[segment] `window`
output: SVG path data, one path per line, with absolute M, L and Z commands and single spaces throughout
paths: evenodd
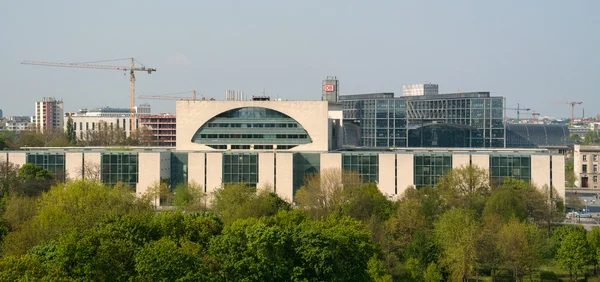
M 447 173 L 452 169 L 452 158 L 450 154 L 418 154 L 414 156 L 414 182 L 416 188 L 431 187 L 435 186 L 440 177 L 441 177 Z
M 256 188 L 258 181 L 258 154 L 254 153 L 224 153 L 223 156 L 223 176 L 222 174 L 223 183 L 243 183 Z
M 587 173 L 587 166 L 588 165 L 584 164 L 582 166 L 582 171 L 583 173 Z
M 350 171 L 358 173 L 362 182 L 365 183 L 378 183 L 378 154 L 368 153 L 364 154 L 352 153 L 342 154 L 342 169 L 346 171 Z
M 598 181 L 598 176 L 593 176 L 592 178 L 594 183 L 597 183 Z
M 599 165 L 595 164 L 593 166 L 593 172 L 596 173 L 598 172 L 598 166 Z
M 310 176 L 319 172 L 320 168 L 320 154 L 316 153 L 297 153 L 293 155 L 293 190 L 295 195 L 297 190 L 301 188 L 305 183 L 306 177 Z
M 109 185 L 114 185 L 120 182 L 122 182 L 131 186 L 135 186 L 138 181 L 138 154 L 135 152 L 120 152 L 116 153 L 103 153 L 101 160 L 101 170 L 102 182 Z
M 593 157 L 593 161 L 596 162 L 597 160 L 598 155 L 594 154 Z
M 504 178 L 511 178 L 520 179 L 529 182 L 530 180 L 531 164 L 531 160 L 530 156 L 526 155 L 491 155 L 490 158 L 490 172 L 492 180 L 499 184 L 503 182 Z
M 64 153 L 27 153 L 27 163 L 31 163 L 41 167 L 46 170 L 50 171 L 57 180 L 65 181 L 65 157 Z
M 583 155 L 582 158 L 583 156 L 583 161 L 587 161 L 587 155 Z

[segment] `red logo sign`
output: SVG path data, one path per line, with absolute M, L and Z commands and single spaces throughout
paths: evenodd
M 331 84 L 327 84 L 323 86 L 324 90 L 324 91 L 329 92 L 333 92 L 335 89 L 335 85 Z

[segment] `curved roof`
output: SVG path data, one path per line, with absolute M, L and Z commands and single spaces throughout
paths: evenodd
M 312 143 L 311 138 L 305 129 L 294 119 L 285 114 L 275 110 L 261 107 L 243 107 L 226 111 L 219 114 L 209 120 L 198 129 L 192 138 L 192 142 L 212 146 L 224 146 L 228 144 L 243 145 L 282 145 L 293 146 L 303 144 Z
M 506 124 L 506 146 L 513 148 L 526 148 L 543 146 L 562 145 L 567 145 L 571 144 L 570 138 L 569 128 L 565 125 L 530 124 Z

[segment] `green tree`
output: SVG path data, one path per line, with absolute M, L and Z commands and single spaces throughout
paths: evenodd
M 11 192 L 16 191 L 21 184 L 21 181 L 18 176 L 19 168 L 18 166 L 12 163 L 5 161 L 0 161 L 0 199 Z
M 575 185 L 574 183 L 576 179 L 576 176 L 574 170 L 574 162 L 572 159 L 565 162 L 565 180 L 567 183 L 567 187 L 575 187 Z
M 481 214 L 487 198 L 491 194 L 491 189 L 488 170 L 475 166 L 461 166 L 461 167 L 453 169 L 441 178 L 436 186 L 449 207 L 453 207 L 469 209 Z
M 202 186 L 196 183 L 184 183 L 177 185 L 173 191 L 174 197 L 174 204 L 177 208 L 187 212 L 195 212 L 206 211 L 207 207 L 207 197 L 203 190 Z
M 589 145 L 596 144 L 600 143 L 600 137 L 599 137 L 597 132 L 592 130 L 589 130 L 584 137 L 583 142 L 581 142 L 585 145 Z
M 47 180 L 51 180 L 53 177 L 52 173 L 48 170 L 44 169 L 41 167 L 31 163 L 28 163 L 19 168 L 19 177 L 25 180 L 37 180 L 42 181 Z
M 426 270 L 424 274 L 424 281 L 427 282 L 439 282 L 443 281 L 443 276 L 440 270 L 435 262 L 433 262 L 428 265 Z
M 473 211 L 459 208 L 446 211 L 435 224 L 434 233 L 435 239 L 442 249 L 440 261 L 449 271 L 451 275 L 449 278 L 453 281 L 462 281 L 471 274 L 475 274 L 476 269 L 478 236 L 480 235 L 480 228 Z
M 5 256 L 0 259 L 0 281 L 73 281 L 64 273 L 50 265 L 44 264 L 36 255 L 24 255 L 22 256 Z
M 600 228 L 594 228 L 589 232 L 587 234 L 587 238 L 588 244 L 591 250 L 592 255 L 592 259 L 591 259 L 594 265 L 594 274 L 598 273 L 597 272 L 597 267 L 600 260 Z
M 122 216 L 131 212 L 144 213 L 152 212 L 149 204 L 140 200 L 127 190 L 119 187 L 110 188 L 100 183 L 81 180 L 57 185 L 48 192 L 41 195 L 38 201 L 36 216 L 17 227 L 18 231 L 9 233 L 5 239 L 2 248 L 7 254 L 23 254 L 32 246 L 58 239 L 63 234 L 90 229 L 103 220 L 110 218 Z
M 76 137 L 74 127 L 74 123 L 72 118 L 70 116 L 67 121 L 66 128 L 66 138 L 70 145 L 71 144 L 72 145 L 76 143 Z
M 498 235 L 498 246 L 501 252 L 504 267 L 512 270 L 514 277 L 521 281 L 523 276 L 527 272 L 532 273 L 541 263 L 541 244 L 542 238 L 540 233 L 536 226 L 521 222 L 513 217 L 507 224 L 503 226 Z
M 168 238 L 164 238 L 150 243 L 146 245 L 136 253 L 134 258 L 137 275 L 137 279 L 141 281 L 209 281 L 211 276 L 208 263 L 203 261 L 197 253 L 195 245 L 184 242 L 180 245 Z
M 213 195 L 211 208 L 227 225 L 238 219 L 253 217 L 271 216 L 282 210 L 290 210 L 290 205 L 275 194 L 271 192 L 269 188 L 262 188 L 258 192 L 256 188 L 247 186 L 243 184 L 227 184 L 214 191 Z
M 483 213 L 484 218 L 487 216 L 496 215 L 501 216 L 504 222 L 508 222 L 513 217 L 523 221 L 527 216 L 526 205 L 519 192 L 511 187 L 501 186 L 493 191 L 489 199 L 486 201 Z
M 562 269 L 569 271 L 569 275 L 571 282 L 574 274 L 575 274 L 575 280 L 577 281 L 578 274 L 583 271 L 584 266 L 588 264 L 592 256 L 591 249 L 588 245 L 585 230 L 571 229 L 561 240 L 555 257 L 558 264 Z

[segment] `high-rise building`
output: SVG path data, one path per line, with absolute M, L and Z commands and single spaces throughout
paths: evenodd
M 336 77 L 332 76 L 328 76 L 325 80 L 322 81 L 322 98 L 321 100 L 333 102 L 338 102 L 339 98 L 339 81 Z
M 469 93 L 458 93 L 427 95 L 409 95 L 395 98 L 393 93 L 381 93 L 350 95 L 341 95 L 340 100 L 343 104 L 344 117 L 345 145 L 382 148 L 423 147 L 459 147 L 482 148 L 505 148 L 504 97 L 492 97 L 489 92 L 471 92 Z
M 152 145 L 157 146 L 176 146 L 176 115 L 162 114 L 164 115 L 143 115 L 138 117 L 140 127 L 145 127 L 151 131 L 153 138 Z
M 35 114 L 33 121 L 34 125 L 36 129 L 42 132 L 49 129 L 62 129 L 64 124 L 63 109 L 63 102 L 52 97 L 43 97 L 41 101 L 36 101 Z
M 438 85 L 436 84 L 432 84 L 429 83 L 425 84 L 419 84 L 407 85 L 403 85 L 403 91 L 402 95 L 405 96 L 416 96 L 433 95 L 437 95 L 438 93 Z

